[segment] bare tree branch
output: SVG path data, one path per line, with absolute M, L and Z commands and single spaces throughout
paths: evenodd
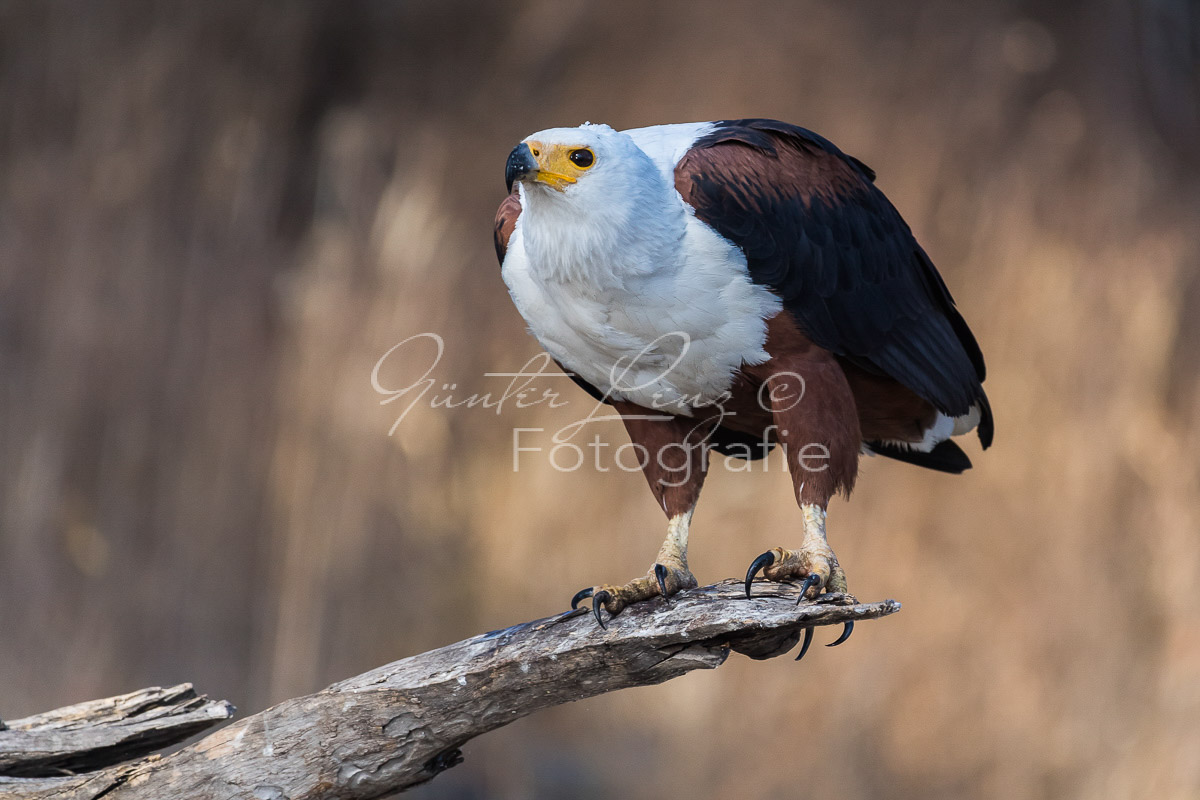
M 8 730 L 0 730 L 0 776 L 49 776 L 90 771 L 146 755 L 181 741 L 232 717 L 236 709 L 226 701 L 210 701 L 195 693 L 190 683 L 167 688 L 154 687 L 107 699 L 90 701 L 8 722 Z
M 136 750 L 114 751 L 112 743 L 131 740 L 114 736 L 110 730 L 153 722 L 134 697 L 158 698 L 145 708 L 172 709 L 152 715 L 163 723 L 158 746 L 170 742 L 205 714 L 210 723 L 232 712 L 231 707 L 194 698 L 189 687 L 142 692 L 8 723 L 13 730 L 0 732 L 0 766 L 0 787 L 3 798 L 105 798 L 120 800 L 159 798 L 225 798 L 366 800 L 402 790 L 426 781 L 462 760 L 459 748 L 469 739 L 547 707 L 619 689 L 660 683 L 695 669 L 719 667 L 732 649 L 760 659 L 780 655 L 796 644 L 804 628 L 882 617 L 901 608 L 895 600 L 854 605 L 847 596 L 824 596 L 820 602 L 796 605 L 795 588 L 757 582 L 754 599 L 745 599 L 740 583 L 728 581 L 678 594 L 670 603 L 660 600 L 634 605 L 602 628 L 582 610 L 495 631 L 393 663 L 275 707 L 228 726 L 175 753 L 76 775 L 55 774 L 51 769 L 93 769 L 115 754 L 129 757 Z M 95 734 L 76 731 L 49 747 L 45 738 L 86 718 L 88 706 L 96 709 Z M 150 742 L 148 728 L 139 728 L 137 742 Z M 22 760 L 22 743 L 39 756 Z M 99 742 L 100 757 L 89 743 Z

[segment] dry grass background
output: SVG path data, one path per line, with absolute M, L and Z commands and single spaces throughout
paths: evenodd
M 556 472 L 533 456 L 511 472 L 512 427 L 555 427 L 583 412 L 582 394 L 567 409 L 488 412 L 417 407 L 390 437 L 397 405 L 381 405 L 369 379 L 376 359 L 409 334 L 435 330 L 447 343 L 436 377 L 468 393 L 498 388 L 483 372 L 514 370 L 536 351 L 501 284 L 489 241 L 507 150 L 529 131 L 591 119 L 618 127 L 755 114 L 811 126 L 871 165 L 944 274 L 987 353 L 998 443 L 961 479 L 868 460 L 853 502 L 831 509 L 831 537 L 859 597 L 902 599 L 900 616 L 861 627 L 847 648 L 813 651 L 802 665 L 734 659 L 719 671 L 544 713 L 468 746 L 466 764 L 413 795 L 428 798 L 692 797 L 1197 798 L 1200 786 L 1200 246 L 1200 16 L 1187 0 L 1032 3 L 744 2 L 353 2 L 258 4 L 216 0 L 200 3 L 0 2 L 0 715 L 13 716 L 152 684 L 187 680 L 250 711 L 406 654 L 560 609 L 576 587 L 641 573 L 659 545 L 663 522 L 639 475 Z M 693 566 L 703 581 L 738 574 L 757 552 L 793 540 L 798 518 L 782 473 L 712 475 L 693 529 Z M 411 358 L 384 371 L 395 383 L 419 369 Z

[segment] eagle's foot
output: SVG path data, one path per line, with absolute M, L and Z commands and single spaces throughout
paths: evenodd
M 682 590 L 696 587 L 698 583 L 683 560 L 665 557 L 660 559 L 645 576 L 633 580 L 621 586 L 607 584 L 582 590 L 573 597 L 571 603 L 573 610 L 584 598 L 591 597 L 593 601 L 593 612 L 601 628 L 606 627 L 602 612 L 606 611 L 611 618 L 630 605 L 657 596 L 668 598 Z
M 804 599 L 814 599 L 823 592 L 848 593 L 847 578 L 831 548 L 824 544 L 814 546 L 795 550 L 778 547 L 764 553 L 753 561 L 747 573 L 745 583 L 747 597 L 751 597 L 751 582 L 760 571 L 767 580 L 788 583 L 791 579 L 804 578 L 798 602 Z
M 795 551 L 777 547 L 762 554 L 753 561 L 746 574 L 745 585 L 746 596 L 750 599 L 752 582 L 760 571 L 765 579 L 780 582 L 788 582 L 794 578 L 802 578 L 797 605 L 805 599 L 815 600 L 822 592 L 846 594 L 852 603 L 853 597 L 849 596 L 846 576 L 831 548 L 823 542 L 810 544 Z M 812 640 L 813 629 L 809 627 L 804 630 L 803 643 L 797 661 L 804 657 Z M 845 642 L 853 631 L 853 622 L 846 622 L 842 633 L 837 640 L 826 646 L 836 646 Z

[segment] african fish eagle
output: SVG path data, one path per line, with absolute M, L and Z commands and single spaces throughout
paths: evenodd
M 775 442 L 784 448 L 801 514 L 802 536 L 797 549 L 773 548 L 752 561 L 745 586 L 761 571 L 767 580 L 801 579 L 800 599 L 849 590 L 844 572 L 826 538 L 826 505 L 836 492 L 850 493 L 861 453 L 877 454 L 939 471 L 961 473 L 971 462 L 950 437 L 976 430 L 984 449 L 993 439 L 993 418 L 983 387 L 985 368 L 981 350 L 933 264 L 893 205 L 874 184 L 874 171 L 809 130 L 773 120 L 747 119 L 618 130 L 596 124 L 544 130 L 527 137 L 508 156 L 505 175 L 510 193 L 496 213 L 495 240 L 503 277 L 515 304 L 539 343 L 584 390 L 619 411 L 632 442 L 646 449 L 643 471 L 668 520 L 667 536 L 649 573 L 630 582 L 583 589 L 571 604 L 591 595 L 597 621 L 639 601 L 698 585 L 687 564 L 687 529 L 706 474 L 709 449 L 734 457 L 758 458 Z

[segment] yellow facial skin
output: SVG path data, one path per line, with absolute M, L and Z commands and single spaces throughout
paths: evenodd
M 594 153 L 591 165 L 582 169 L 571 161 L 570 155 L 578 150 L 586 150 L 590 153 L 591 149 L 578 145 L 562 145 L 558 144 L 546 145 L 536 141 L 526 141 L 539 168 L 535 180 L 545 184 L 560 192 L 564 191 L 566 187 L 577 182 L 579 176 L 590 169 L 595 162 Z

